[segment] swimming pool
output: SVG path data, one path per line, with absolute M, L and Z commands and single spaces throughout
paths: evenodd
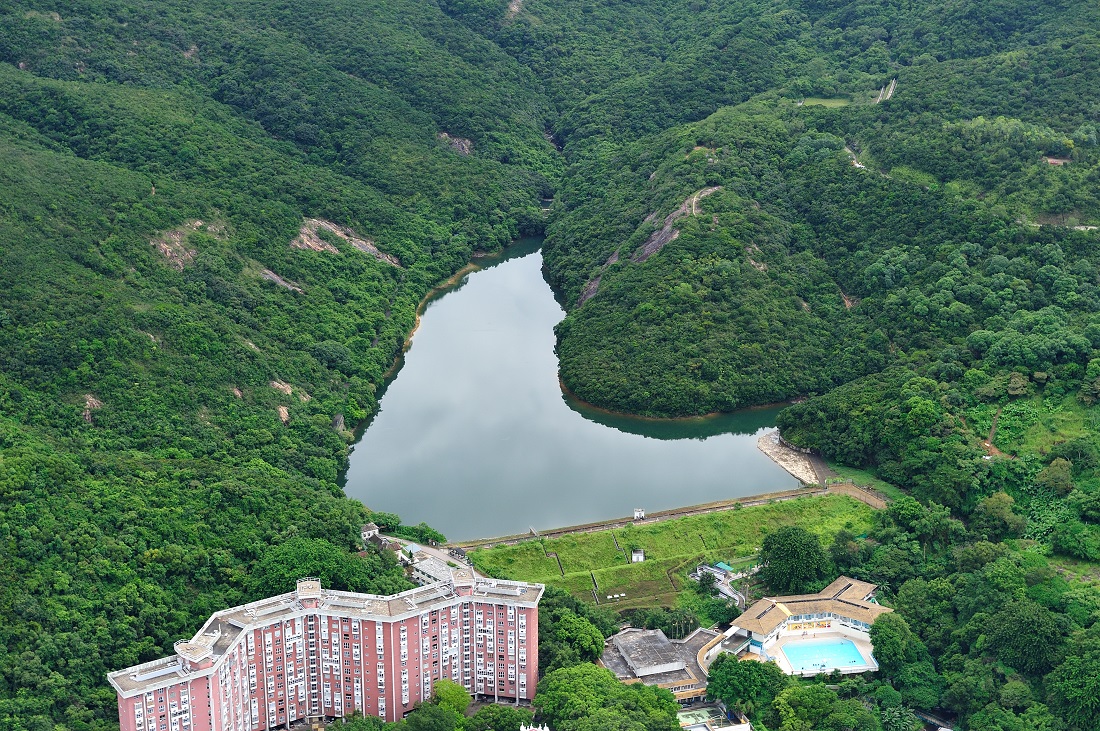
M 810 639 L 787 642 L 781 649 L 793 671 L 800 673 L 810 671 L 826 672 L 836 669 L 868 666 L 867 662 L 852 641 L 845 639 Z

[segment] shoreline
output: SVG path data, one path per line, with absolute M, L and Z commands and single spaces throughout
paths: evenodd
M 382 379 L 375 391 L 376 403 L 378 407 L 364 418 L 356 422 L 353 428 L 344 430 L 352 436 L 344 454 L 345 465 L 339 470 L 337 482 L 346 497 L 346 481 L 350 456 L 355 446 L 362 438 L 363 432 L 370 426 L 380 409 L 381 396 L 397 376 L 404 363 L 404 357 L 411 347 L 413 338 L 419 329 L 424 314 L 428 305 L 434 300 L 445 295 L 467 276 L 492 266 L 496 260 L 508 258 L 515 246 L 528 239 L 521 237 L 497 252 L 488 252 L 476 250 L 471 253 L 471 260 L 446 279 L 431 287 L 423 296 L 416 306 L 413 326 L 404 338 L 400 348 L 393 358 L 391 364 L 382 375 Z
M 408 351 L 412 344 L 412 339 L 420 327 L 422 316 L 433 299 L 444 294 L 459 283 L 466 276 L 483 268 L 478 263 L 470 262 L 465 265 L 448 278 L 430 289 L 423 297 L 416 307 L 413 327 L 405 337 L 399 352 L 395 356 L 391 365 L 383 375 L 383 381 L 388 381 L 394 376 L 399 368 L 403 357 Z
M 770 502 L 825 495 L 828 491 L 822 487 L 801 487 L 793 489 L 764 493 L 657 511 L 647 514 L 646 518 L 637 521 L 627 516 L 527 533 L 452 542 L 447 545 L 472 550 L 500 545 L 514 544 L 539 538 L 554 538 L 573 533 L 597 532 L 627 525 L 643 525 L 692 515 L 729 510 L 766 504 Z
M 419 329 L 422 317 L 428 305 L 435 299 L 444 295 L 458 284 L 468 275 L 492 266 L 495 260 L 508 258 L 514 247 L 529 238 L 522 237 L 496 252 L 488 252 L 477 250 L 471 253 L 471 260 L 446 279 L 430 288 L 424 295 L 416 307 L 413 326 L 404 339 L 399 352 L 395 355 L 390 367 L 383 373 L 383 385 L 387 386 L 389 381 L 394 377 L 401 364 L 403 356 L 407 353 L 412 344 L 412 339 Z M 363 423 L 369 422 L 370 416 Z
M 787 406 L 800 402 L 796 399 L 747 406 L 730 411 L 715 411 L 699 415 L 659 417 L 640 415 L 629 412 L 622 412 L 595 405 L 582 399 L 565 384 L 559 372 L 558 377 L 560 390 L 570 399 L 588 409 L 611 416 L 642 421 L 661 422 L 669 422 L 699 420 L 710 420 L 732 414 Z
M 816 484 L 820 482 L 813 463 L 806 454 L 790 448 L 781 443 L 778 429 L 774 428 L 767 431 L 757 439 L 757 448 L 777 465 L 804 485 Z

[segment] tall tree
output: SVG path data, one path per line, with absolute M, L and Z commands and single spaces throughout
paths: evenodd
M 814 583 L 825 577 L 829 564 L 828 559 L 817 536 L 798 526 L 784 526 L 769 534 L 763 540 L 759 555 L 761 566 L 759 577 L 773 590 L 780 593 L 800 593 L 805 591 Z
M 363 557 L 323 539 L 293 538 L 285 542 L 266 549 L 249 577 L 248 584 L 250 597 L 257 599 L 294 590 L 297 579 L 309 576 L 319 578 L 324 588 L 372 593 L 387 594 L 413 587 L 397 568 L 396 561 L 387 553 L 368 550 Z
M 775 697 L 788 683 L 789 679 L 775 663 L 748 660 L 740 661 L 734 655 L 723 653 L 717 657 L 709 668 L 707 692 L 708 699 L 724 701 L 729 707 L 738 706 L 744 708 L 746 703 L 754 709 L 762 709 L 770 706 Z
M 905 666 L 919 659 L 926 651 L 920 640 L 911 630 L 906 620 L 897 611 L 880 615 L 871 627 L 869 633 L 874 650 L 874 655 L 882 671 L 888 675 L 895 675 Z
M 598 728 L 610 731 L 676 731 L 680 728 L 676 718 L 677 705 L 674 696 L 667 690 L 639 683 L 623 684 L 608 670 L 588 663 L 553 671 L 540 681 L 533 703 L 539 718 L 546 721 L 557 731 L 585 731 Z
M 433 689 L 432 702 L 443 707 L 448 708 L 461 715 L 465 713 L 471 702 L 471 696 L 463 686 L 448 679 L 443 678 L 435 682 Z
M 1051 611 L 1028 599 L 1021 599 L 1010 604 L 994 615 L 988 629 L 989 648 L 1005 663 L 1018 670 L 1035 675 L 1046 673 L 1060 655 L 1064 639 L 1064 622 Z
M 463 731 L 520 731 L 521 726 L 532 724 L 533 714 L 529 709 L 503 705 L 490 704 L 482 707 L 472 716 L 465 719 L 463 723 Z

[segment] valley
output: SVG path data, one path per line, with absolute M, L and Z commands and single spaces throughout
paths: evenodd
M 698 529 L 715 547 L 648 533 L 638 540 L 658 558 L 632 569 L 601 544 L 556 547 L 558 575 L 526 544 L 485 551 L 477 561 L 511 579 L 550 583 L 540 607 L 540 687 L 531 712 L 555 731 L 676 731 L 675 703 L 659 689 L 619 683 L 591 663 L 620 621 L 672 631 L 731 617 L 729 603 L 684 584 L 688 564 L 703 558 L 763 564 L 756 547 L 778 533 L 806 556 L 800 590 L 817 593 L 840 575 L 873 584 L 892 618 L 874 632 L 878 674 L 788 683 L 731 662 L 715 693 L 763 729 L 912 731 L 917 712 L 951 721 L 958 731 L 1082 731 L 1097 727 L 1100 528 L 1100 146 L 1100 10 L 1090 3 L 934 2 L 481 0 L 272 2 L 74 0 L 61 5 L 17 0 L 0 9 L 0 609 L 0 727 L 14 731 L 114 731 L 120 718 L 106 672 L 161 658 L 215 611 L 292 591 L 298 578 L 323 575 L 332 589 L 394 595 L 409 585 L 393 554 L 363 545 L 359 529 L 371 520 L 411 542 L 517 533 L 794 486 L 754 445 L 764 426 L 891 498 L 882 511 L 838 497 L 809 498 L 682 519 L 743 521 Z M 480 731 L 535 719 L 473 720 L 429 702 L 401 727 Z M 494 280 L 500 287 L 474 311 L 456 305 Z M 792 591 L 775 573 L 751 590 L 773 597 Z M 611 612 L 599 598 L 622 593 L 638 603 Z M 347 731 L 377 731 L 373 719 L 357 718 Z M 449 346 L 431 346 L 436 315 Z M 421 310 L 426 297 L 450 282 L 450 293 Z M 745 409 L 797 401 L 780 412 Z

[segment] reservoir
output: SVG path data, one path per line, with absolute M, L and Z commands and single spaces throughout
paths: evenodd
M 653 511 L 797 487 L 797 481 L 756 449 L 759 432 L 772 426 L 779 407 L 692 419 L 654 420 L 609 414 L 567 397 L 559 385 L 553 328 L 565 315 L 542 276 L 541 239 L 520 240 L 504 254 L 478 261 L 481 268 L 435 296 L 428 304 L 408 350 L 380 398 L 380 408 L 352 450 L 344 491 L 374 510 L 398 513 L 405 524 L 428 523 L 453 541 L 520 533 L 630 515 L 635 507 Z

